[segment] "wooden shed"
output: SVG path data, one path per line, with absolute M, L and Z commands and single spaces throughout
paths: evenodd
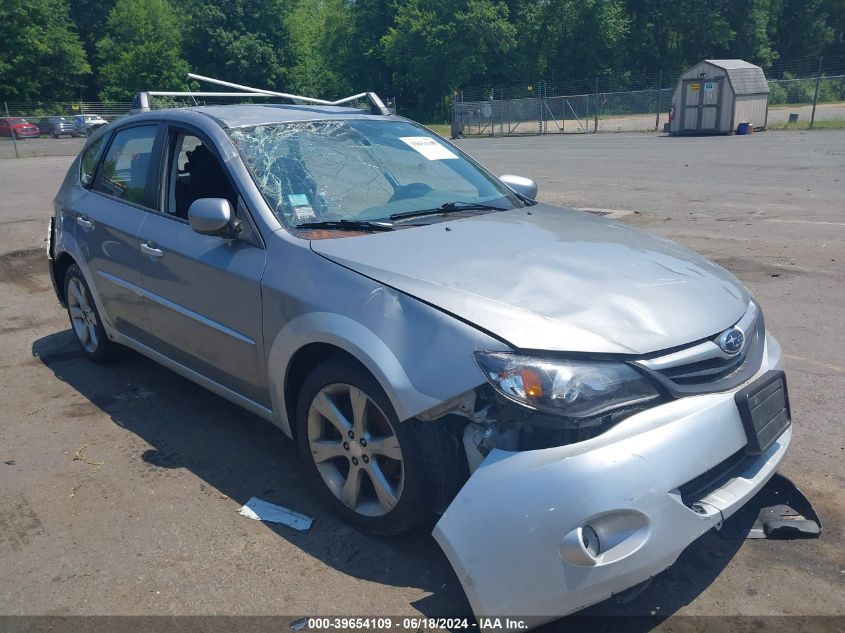
M 765 129 L 767 118 L 769 91 L 767 80 L 761 68 L 742 60 L 705 60 L 684 71 L 679 80 L 673 95 L 671 120 L 669 128 L 670 134 L 732 134 L 741 122 L 751 123 L 755 129 Z

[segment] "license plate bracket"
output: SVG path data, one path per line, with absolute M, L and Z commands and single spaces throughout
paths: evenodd
M 759 454 L 765 452 L 791 423 L 791 413 L 785 376 L 782 370 L 771 370 L 750 385 L 735 394 L 735 400 L 748 440 L 746 452 L 750 454 Z

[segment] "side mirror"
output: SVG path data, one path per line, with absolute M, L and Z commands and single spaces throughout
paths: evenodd
M 188 214 L 189 223 L 194 231 L 200 234 L 218 236 L 230 239 L 236 237 L 240 231 L 240 226 L 238 222 L 233 220 L 233 214 L 230 202 L 222 198 L 201 198 L 194 201 L 189 207 Z
M 510 188 L 517 193 L 531 199 L 535 199 L 538 192 L 538 186 L 536 182 L 530 178 L 513 175 L 503 175 L 498 178 Z

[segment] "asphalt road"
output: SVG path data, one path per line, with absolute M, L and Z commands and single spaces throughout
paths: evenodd
M 16 157 L 16 148 L 18 157 L 23 158 L 58 156 L 74 157 L 84 145 L 86 139 L 78 137 L 63 137 L 56 139 L 44 137 L 29 139 L 20 139 L 13 143 L 12 139 L 4 138 L 0 139 L 0 159 Z
M 44 246 L 51 200 L 71 159 L 62 156 L 0 161 L 0 405 L 5 417 L 0 429 L 0 614 L 263 614 L 458 615 L 470 612 L 458 583 L 426 527 L 399 538 L 375 538 L 358 533 L 335 518 L 310 495 L 299 470 L 294 446 L 270 425 L 143 358 L 131 354 L 111 367 L 92 366 L 78 351 L 46 274 Z M 764 133 L 747 137 L 671 138 L 643 134 L 467 140 L 459 145 L 495 171 L 536 177 L 543 201 L 613 211 L 627 220 L 690 246 L 738 274 L 762 304 L 766 320 L 785 348 L 796 438 L 782 470 L 810 496 L 826 525 L 821 540 L 727 542 L 710 533 L 695 543 L 639 597 L 624 607 L 604 602 L 589 613 L 676 615 L 845 615 L 845 437 L 842 418 L 845 405 L 845 132 L 811 133 Z M 314 528 L 304 534 L 248 520 L 235 512 L 253 494 L 315 517 Z M 685 630 L 673 616 L 657 630 Z

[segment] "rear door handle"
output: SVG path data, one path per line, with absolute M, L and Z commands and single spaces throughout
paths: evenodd
M 76 220 L 77 224 L 81 227 L 87 230 L 92 229 L 94 225 L 91 221 L 84 217 L 78 216 Z
M 150 243 L 141 243 L 141 248 L 142 252 L 151 257 L 158 258 L 163 257 L 163 251 L 157 248 Z

